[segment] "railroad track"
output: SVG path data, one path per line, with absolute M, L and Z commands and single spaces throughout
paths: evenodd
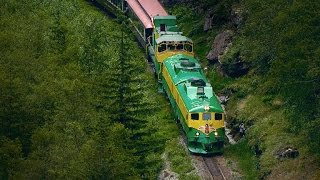
M 223 160 L 223 156 L 207 156 L 192 154 L 192 153 L 190 154 L 194 162 L 195 166 L 195 167 L 199 173 L 200 177 L 205 180 L 227 180 L 232 179 L 232 177 L 231 173 L 222 169 L 229 169 L 224 166 L 224 168 L 220 168 L 223 167 L 220 163 L 222 158 Z M 187 141 L 185 136 L 183 134 L 181 137 L 180 135 L 181 141 L 181 143 L 184 147 L 186 151 L 188 151 L 186 145 Z M 181 129 L 180 128 L 181 133 L 183 133 Z
M 201 178 L 205 180 L 227 180 L 232 179 L 231 174 L 227 169 L 226 167 L 220 164 L 222 158 L 224 157 L 220 156 L 214 156 L 210 157 L 197 155 L 192 155 L 193 162 L 195 163 L 196 167 L 197 170 Z
M 212 177 L 211 178 L 215 180 L 227 180 L 226 177 L 223 172 L 218 163 L 217 159 L 214 157 L 202 157 L 202 158 L 210 173 Z

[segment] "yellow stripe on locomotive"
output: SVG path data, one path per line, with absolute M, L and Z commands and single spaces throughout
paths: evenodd
M 217 129 L 225 127 L 224 126 L 224 115 L 221 113 L 208 112 L 205 112 L 201 113 L 190 113 L 190 115 L 188 115 L 187 122 L 188 127 L 196 129 L 201 131 L 206 134 L 208 134 L 214 131 L 214 133 Z M 205 126 L 208 125 L 208 128 Z

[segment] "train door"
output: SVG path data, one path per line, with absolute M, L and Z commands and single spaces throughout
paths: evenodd
M 147 45 L 150 41 L 151 46 L 152 44 L 153 46 L 153 37 L 152 39 L 153 28 L 148 28 L 146 29 L 145 30 L 145 41 Z
M 126 0 L 124 0 L 122 4 L 122 9 L 126 16 L 128 13 L 128 4 Z

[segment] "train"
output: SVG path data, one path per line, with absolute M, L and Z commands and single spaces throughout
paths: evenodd
M 178 29 L 176 17 L 168 14 L 158 0 L 95 0 L 96 2 L 115 14 L 122 13 L 127 16 L 140 43 L 146 50 L 147 58 L 153 65 L 155 74 L 161 88 L 168 98 L 173 109 L 175 118 L 180 123 L 185 134 L 187 148 L 191 153 L 202 154 L 209 154 L 222 153 L 225 139 L 225 125 L 224 127 L 225 114 L 221 105 L 199 62 L 195 57 L 193 40 L 185 36 Z

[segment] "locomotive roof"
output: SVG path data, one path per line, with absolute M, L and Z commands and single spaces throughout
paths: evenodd
M 169 57 L 168 59 L 164 61 L 164 65 L 167 69 L 169 73 L 181 96 L 189 112 L 205 112 L 204 106 L 209 104 L 210 110 L 217 112 L 223 112 L 222 108 L 217 97 L 213 94 L 212 88 L 208 81 L 204 75 L 202 69 L 197 68 L 198 62 L 195 58 L 180 54 L 173 56 Z M 205 84 L 199 85 L 204 88 L 207 93 L 212 95 L 208 98 L 198 98 L 196 94 L 190 96 L 187 92 L 187 88 L 195 89 L 195 94 L 197 87 L 191 83 L 195 80 L 196 81 L 201 81 Z M 192 63 L 194 63 L 197 70 L 191 72 L 190 69 L 180 71 L 177 73 L 176 67 L 183 61 L 187 60 Z
M 172 15 L 162 16 L 163 15 L 158 15 L 154 17 L 153 16 L 154 20 L 176 20 L 176 16 Z
M 168 33 L 161 35 L 157 40 L 156 38 L 156 43 L 158 44 L 165 41 L 171 42 L 170 41 L 178 42 L 181 41 L 187 41 L 192 43 L 192 40 L 189 38 L 185 36 L 183 36 L 179 33 L 167 32 Z
M 166 61 L 165 59 L 164 63 L 168 70 L 175 85 L 186 81 L 190 79 L 200 79 L 204 80 L 205 83 L 208 83 L 207 79 L 204 77 L 202 71 L 198 62 L 195 58 L 181 54 L 177 55 L 176 55 L 169 57 Z M 178 65 L 180 65 L 181 61 L 186 59 L 190 62 L 194 62 L 196 67 L 197 65 L 198 67 L 196 68 L 200 70 L 198 71 L 182 71 L 178 73 L 176 73 L 175 68 Z

